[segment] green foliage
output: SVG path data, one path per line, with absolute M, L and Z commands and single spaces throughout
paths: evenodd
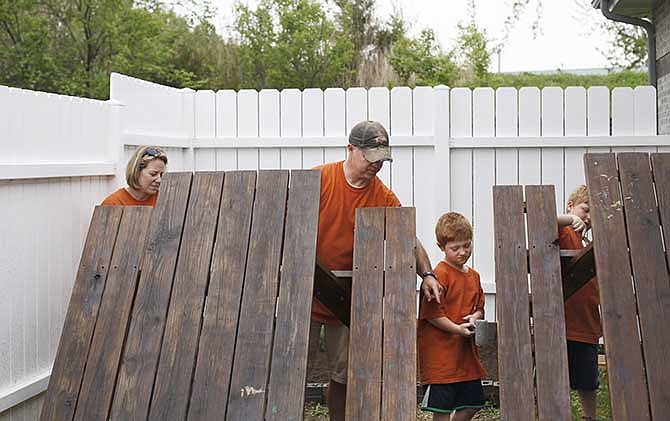
M 488 46 L 488 42 L 485 32 L 479 29 L 476 24 L 475 7 L 474 0 L 469 0 L 469 14 L 470 20 L 467 25 L 459 24 L 459 35 L 457 39 L 457 53 L 463 74 L 463 80 L 470 82 L 480 82 L 486 79 L 490 62 L 490 57 L 491 53 Z
M 239 77 L 236 72 L 222 72 L 223 63 L 236 57 L 236 45 L 224 41 L 215 33 L 211 24 L 204 18 L 194 26 L 186 19 L 163 7 L 163 3 L 156 0 L 135 1 L 131 0 L 0 0 L 0 84 L 95 98 L 107 98 L 109 87 L 109 73 L 114 71 L 172 86 L 198 88 L 216 86 L 236 87 Z
M 58 83 L 58 66 L 55 59 L 50 53 L 48 34 L 48 18 L 39 12 L 38 1 L 32 0 L 0 0 L 0 44 L 0 83 L 30 89 L 38 89 L 55 90 Z
M 333 21 L 329 19 L 320 3 L 313 0 L 263 0 L 254 11 L 243 5 L 238 5 L 235 27 L 240 36 L 240 65 L 241 87 L 258 89 L 269 88 L 293 88 L 346 86 L 352 75 L 350 64 L 355 51 L 353 41 L 342 32 L 336 29 Z
M 375 0 L 261 0 L 257 7 L 237 6 L 231 39 L 218 35 L 211 21 L 213 14 L 210 0 L 0 0 L 0 84 L 94 98 L 107 98 L 110 72 L 114 71 L 170 86 L 199 89 L 286 88 L 414 85 L 483 86 L 609 86 L 636 86 L 646 84 L 646 74 L 629 71 L 600 76 L 579 76 L 560 72 L 552 75 L 520 74 L 493 74 L 488 72 L 492 48 L 485 32 L 476 26 L 474 2 L 469 0 L 470 18 L 466 24 L 461 24 L 455 50 L 442 50 L 431 29 L 425 29 L 416 37 L 409 36 L 407 24 L 398 13 L 383 21 L 374 15 Z M 646 53 L 644 33 L 629 26 L 613 25 L 614 46 L 610 54 L 611 63 L 631 68 L 642 64 Z M 543 0 L 514 0 L 506 27 L 511 28 L 530 4 L 541 6 Z
M 611 89 L 623 86 L 633 87 L 647 85 L 647 74 L 645 73 L 631 71 L 613 72 L 606 75 L 578 75 L 557 71 L 556 73 L 550 74 L 533 74 L 529 73 L 509 74 L 505 74 L 489 73 L 483 82 L 469 83 L 465 83 L 458 86 L 467 86 L 473 88 L 479 86 L 489 86 L 494 88 L 503 87 L 514 87 L 518 88 L 526 86 L 533 86 L 541 88 L 549 86 L 558 86 L 564 88 L 571 86 L 583 86 L 587 88 L 593 86 L 606 86 Z
M 427 29 L 422 32 L 418 39 L 412 39 L 404 37 L 397 41 L 393 47 L 392 54 L 389 60 L 394 69 L 398 73 L 401 84 L 410 85 L 436 85 L 440 84 L 453 85 L 458 77 L 458 70 L 450 54 L 443 54 L 440 50 L 432 30 Z
M 637 68 L 645 65 L 647 57 L 647 35 L 645 30 L 637 26 L 615 22 L 607 21 L 604 26 L 612 36 L 614 40 L 606 54 L 608 61 L 612 66 L 629 69 Z

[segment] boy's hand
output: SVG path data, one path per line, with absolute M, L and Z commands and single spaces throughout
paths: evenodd
M 472 324 L 474 330 L 475 322 L 481 318 L 479 314 L 478 313 L 474 313 L 463 317 L 463 319 L 471 324 Z
M 466 337 L 472 337 L 475 333 L 475 326 L 472 322 L 468 322 L 462 324 L 458 326 L 458 332 L 461 336 Z
M 587 230 L 587 226 L 585 222 L 580 218 L 577 215 L 571 214 L 570 215 L 572 219 L 571 226 L 576 232 L 581 232 L 582 234 Z

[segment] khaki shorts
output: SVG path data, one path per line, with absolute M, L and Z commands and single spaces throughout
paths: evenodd
M 349 330 L 346 326 L 339 324 L 325 324 L 312 320 L 310 324 L 308 361 L 313 361 L 315 354 L 319 351 L 321 326 L 324 326 L 324 344 L 329 366 L 331 379 L 338 383 L 347 384 L 347 370 L 348 350 Z

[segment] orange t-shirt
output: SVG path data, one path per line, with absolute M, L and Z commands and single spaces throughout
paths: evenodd
M 420 380 L 422 384 L 444 384 L 481 379 L 486 373 L 480 362 L 478 350 L 475 344 L 474 337 L 466 338 L 460 335 L 446 332 L 430 324 L 428 320 L 442 317 L 446 317 L 456 324 L 464 323 L 463 317 L 473 313 L 478 310 L 484 313 L 484 295 L 480 282 L 480 275 L 470 267 L 467 273 L 462 272 L 441 261 L 434 270 L 439 282 L 446 289 L 446 294 L 442 299 L 441 305 L 434 301 L 428 302 L 423 294 L 421 294 L 417 332 L 417 341 L 419 360 Z
M 155 207 L 157 199 L 157 194 L 152 195 L 147 199 L 143 201 L 139 201 L 134 198 L 125 188 L 121 188 L 116 191 L 105 198 L 101 204 L 111 206 L 148 206 Z
M 593 344 L 598 344 L 599 339 L 602 335 L 602 331 L 599 307 L 599 290 L 597 278 L 594 277 L 573 295 L 565 301 L 565 314 L 566 334 L 567 340 Z M 584 247 L 580 236 L 571 226 L 561 227 L 559 235 L 560 249 L 579 250 Z
M 353 187 L 347 182 L 344 173 L 343 160 L 314 167 L 321 170 L 321 185 L 319 218 L 316 255 L 319 263 L 329 270 L 351 270 L 353 262 L 355 212 L 356 208 L 377 207 L 396 207 L 401 205 L 399 200 L 391 190 L 385 186 L 378 177 L 374 177 L 367 186 L 360 188 Z M 339 323 L 330 311 L 317 300 L 313 298 L 312 311 L 312 319 L 318 321 L 326 323 Z

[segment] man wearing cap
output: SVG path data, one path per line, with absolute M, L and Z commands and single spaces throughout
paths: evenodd
M 384 161 L 392 161 L 388 135 L 384 127 L 377 121 L 364 121 L 355 125 L 350 132 L 346 160 L 317 166 L 322 171 L 319 222 L 317 244 L 317 259 L 321 265 L 330 270 L 351 270 L 353 261 L 355 209 L 367 207 L 392 207 L 401 206 L 399 199 L 376 175 L 381 169 Z M 312 311 L 312 322 L 310 332 L 310 357 L 316 350 L 318 345 L 320 326 L 324 325 L 326 351 L 331 369 L 331 378 L 328 390 L 328 403 L 331 420 L 344 420 L 346 392 L 348 345 L 349 329 L 342 325 L 325 306 L 313 298 Z M 416 245 L 416 260 L 417 273 L 423 278 L 422 289 L 428 300 L 435 299 L 440 302 L 441 287 L 431 270 L 430 260 L 424 248 L 417 238 Z

